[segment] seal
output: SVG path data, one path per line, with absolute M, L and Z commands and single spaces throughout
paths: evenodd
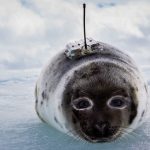
M 36 84 L 35 96 L 36 100 L 35 108 L 40 119 L 50 125 L 62 132 L 74 137 L 84 139 L 90 142 L 110 142 L 125 135 L 138 127 L 146 120 L 148 112 L 148 92 L 147 85 L 134 61 L 126 54 L 119 50 L 107 44 L 100 42 L 98 42 L 95 53 L 93 53 L 78 57 L 74 59 L 69 59 L 72 57 L 67 57 L 64 52 L 58 53 L 48 64 L 43 70 Z

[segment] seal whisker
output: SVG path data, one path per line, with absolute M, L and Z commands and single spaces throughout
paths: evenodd
M 84 140 L 77 134 L 74 134 L 74 137 L 72 137 L 76 140 L 84 142 L 82 143 L 88 142 Z M 72 135 L 72 131 L 74 131 L 75 130 L 70 130 L 67 132 L 68 136 L 70 132 Z M 76 130 L 76 131 L 80 131 L 78 130 L 80 129 Z
M 121 131 L 123 132 L 121 133 L 126 134 L 135 138 L 136 137 L 140 138 L 141 140 L 142 138 L 142 137 L 134 131 L 130 132 L 132 131 L 128 131 L 125 129 Z M 125 136 L 124 135 L 124 137 L 125 137 Z
M 134 128 L 127 127 L 129 128 L 125 127 L 122 126 L 121 128 L 124 129 L 125 132 L 129 134 L 131 133 L 136 135 L 139 136 L 133 129 Z M 127 131 L 128 130 L 130 131 Z

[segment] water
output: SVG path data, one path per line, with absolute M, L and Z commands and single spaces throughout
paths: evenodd
M 112 143 L 106 144 L 93 144 L 74 139 L 68 136 L 61 133 L 41 122 L 37 116 L 35 112 L 34 105 L 34 89 L 35 83 L 39 74 L 39 70 L 19 70 L 14 71 L 8 70 L 9 71 L 1 71 L 0 80 L 0 150 L 62 150 L 60 149 L 67 150 L 74 150 L 78 149 L 83 150 L 95 150 L 99 149 L 104 150 L 150 150 L 150 124 L 148 121 L 133 133 L 122 140 L 118 140 Z M 144 75 L 148 80 L 148 74 L 150 74 L 150 68 L 144 68 Z

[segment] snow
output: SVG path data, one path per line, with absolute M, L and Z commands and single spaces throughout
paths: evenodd
M 33 69 L 31 70 L 1 70 L 0 75 L 0 150 L 60 150 L 75 150 L 77 149 L 82 150 L 86 149 L 87 150 L 98 150 L 96 149 L 103 150 L 150 150 L 150 122 L 148 121 L 143 125 L 132 133 L 124 138 L 111 143 L 100 144 L 95 144 L 87 143 L 86 141 L 76 140 L 64 134 L 59 132 L 45 124 L 40 121 L 35 112 L 34 105 L 34 91 L 35 83 L 40 72 L 40 70 Z M 146 79 L 150 73 L 150 67 L 145 67 L 143 70 Z

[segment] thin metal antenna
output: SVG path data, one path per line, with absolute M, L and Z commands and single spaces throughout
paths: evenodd
M 85 21 L 85 14 L 86 4 L 84 2 L 83 7 L 83 22 L 84 36 L 84 44 L 86 50 L 87 48 L 86 38 L 86 34 Z

